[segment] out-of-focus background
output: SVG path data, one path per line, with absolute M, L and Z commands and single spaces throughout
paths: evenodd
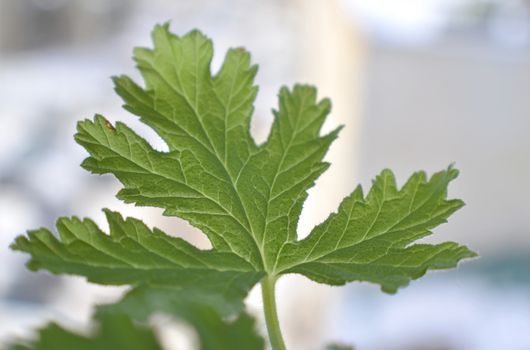
M 300 236 L 307 234 L 313 225 L 322 221 L 359 182 L 367 189 L 372 178 L 385 166 L 394 169 L 401 184 L 415 170 L 437 171 L 454 162 L 462 174 L 451 186 L 449 196 L 463 198 L 468 205 L 435 231 L 434 240 L 458 240 L 480 253 L 481 259 L 464 263 L 460 269 L 429 274 L 394 296 L 383 295 L 374 285 L 352 284 L 344 288 L 321 287 L 300 277 L 288 276 L 279 282 L 280 315 L 287 343 L 293 349 L 318 349 L 331 340 L 354 344 L 361 350 L 530 350 L 530 0 L 276 0 L 272 1 L 52 0 L 0 0 L 0 343 L 53 319 L 79 329 L 88 323 L 93 303 L 113 301 L 124 289 L 97 287 L 75 277 L 54 277 L 46 273 L 28 273 L 23 265 L 27 257 L 7 250 L 11 240 L 28 228 L 51 227 L 59 215 L 91 216 L 105 228 L 101 207 L 111 207 L 205 246 L 205 239 L 185 222 L 160 216 L 161 210 L 126 206 L 112 196 L 120 188 L 115 178 L 92 176 L 78 166 L 86 154 L 72 139 L 76 121 L 100 113 L 112 120 L 122 120 L 137 129 L 154 144 L 161 143 L 154 133 L 121 108 L 121 101 L 112 91 L 111 75 L 126 73 L 138 78 L 130 58 L 132 47 L 150 45 L 149 34 L 154 24 L 171 20 L 172 31 L 181 34 L 198 27 L 215 40 L 214 70 L 219 66 L 227 47 L 246 46 L 260 66 L 257 82 L 260 86 L 252 128 L 258 141 L 266 138 L 279 86 L 302 82 L 318 85 L 320 95 L 332 97 L 334 108 L 325 128 L 347 125 L 327 157 L 334 164 L 311 191 L 299 228 Z M 162 335 L 171 348 L 186 349 L 186 339 L 169 333 Z M 259 315 L 260 297 L 252 292 L 248 307 Z

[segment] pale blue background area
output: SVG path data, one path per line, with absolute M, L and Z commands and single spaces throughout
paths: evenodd
M 343 0 L 336 5 L 363 43 L 364 57 L 361 93 L 351 91 L 351 98 L 360 101 L 362 118 L 346 127 L 358 128 L 357 148 L 341 150 L 341 162 L 355 174 L 347 188 L 333 189 L 346 195 L 359 181 L 366 188 L 381 168 L 392 167 L 401 183 L 414 170 L 438 171 L 453 162 L 463 173 L 450 189 L 450 197 L 462 197 L 468 205 L 437 230 L 435 240 L 458 240 L 478 251 L 483 258 L 466 264 L 460 270 L 431 274 L 393 296 L 382 295 L 375 286 L 351 284 L 346 289 L 318 287 L 299 278 L 288 277 L 279 284 L 280 314 L 288 343 L 295 349 L 319 349 L 324 342 L 335 340 L 354 343 L 361 350 L 530 350 L 530 95 L 530 3 L 522 0 Z M 279 86 L 297 81 L 308 82 L 308 70 L 322 69 L 304 55 L 315 39 L 307 34 L 305 11 L 308 1 L 132 1 L 0 0 L 0 341 L 28 333 L 28 328 L 41 325 L 52 318 L 81 330 L 89 320 L 92 303 L 114 300 L 124 289 L 95 287 L 78 278 L 53 277 L 45 273 L 31 274 L 23 267 L 26 257 L 6 249 L 11 240 L 26 229 L 52 225 L 60 215 L 90 216 L 103 225 L 102 206 L 144 218 L 148 223 L 185 237 L 202 247 L 208 246 L 203 237 L 186 223 L 160 216 L 161 210 L 127 207 L 112 196 L 120 186 L 110 177 L 91 176 L 78 166 L 86 154 L 72 139 L 76 121 L 100 112 L 111 120 L 125 120 L 161 150 L 164 146 L 154 133 L 120 108 L 121 102 L 112 91 L 111 75 L 125 73 L 138 78 L 130 59 L 132 46 L 149 45 L 149 33 L 153 25 L 170 19 L 172 30 L 181 34 L 197 26 L 214 39 L 216 50 L 213 68 L 219 67 L 224 51 L 231 46 L 247 46 L 261 69 L 256 82 L 260 85 L 252 131 L 260 141 L 266 136 Z M 166 334 L 167 342 L 186 350 L 186 340 Z M 249 300 L 249 309 L 259 315 L 260 301 L 253 293 Z M 315 217 L 321 218 L 336 208 L 324 205 Z M 318 220 L 307 214 L 303 220 L 313 225 Z

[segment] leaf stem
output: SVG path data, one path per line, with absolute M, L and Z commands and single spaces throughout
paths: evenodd
M 282 336 L 277 313 L 275 294 L 275 287 L 277 276 L 267 276 L 262 279 L 261 283 L 263 303 L 265 318 L 270 342 L 273 350 L 286 350 L 286 348 Z

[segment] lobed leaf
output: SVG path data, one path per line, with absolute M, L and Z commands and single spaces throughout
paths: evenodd
M 364 197 L 360 186 L 341 203 L 337 213 L 331 214 L 327 220 L 315 227 L 307 238 L 298 242 L 285 244 L 276 268 L 284 273 L 291 272 L 300 273 L 319 282 L 337 285 L 352 281 L 365 281 L 379 284 L 384 291 L 391 293 L 408 284 L 410 280 L 421 277 L 428 269 L 444 269 L 454 267 L 461 259 L 473 257 L 477 255 L 465 247 L 452 242 L 437 244 L 410 244 L 415 241 L 431 234 L 431 229 L 446 221 L 447 217 L 464 205 L 461 200 L 447 200 L 447 186 L 458 174 L 457 170 L 450 167 L 445 171 L 437 172 L 428 181 L 424 172 L 414 173 L 402 188 L 398 190 L 393 173 L 389 170 L 385 170 L 376 178 L 368 195 Z
M 319 136 L 319 131 L 330 108 L 330 100 L 316 101 L 316 89 L 306 86 L 297 86 L 291 91 L 285 88 L 280 91 L 280 108 L 276 113 L 270 136 L 265 144 L 257 146 L 250 134 L 249 129 L 252 106 L 257 90 L 252 83 L 257 68 L 250 65 L 250 56 L 244 49 L 233 49 L 228 52 L 221 70 L 213 77 L 210 71 L 212 52 L 212 42 L 196 30 L 180 38 L 170 33 L 167 26 L 157 26 L 153 33 L 154 49 L 135 49 L 135 57 L 147 87 L 142 88 L 127 77 L 115 77 L 116 91 L 124 99 L 126 108 L 155 130 L 167 143 L 170 152 L 157 152 L 143 139 L 120 122 L 114 128 L 101 116 L 79 123 L 76 139 L 91 155 L 82 165 L 95 174 L 113 173 L 125 186 L 118 194 L 119 199 L 139 205 L 157 206 L 165 209 L 164 214 L 177 216 L 186 220 L 207 234 L 216 250 L 233 252 L 252 265 L 255 270 L 270 272 L 282 243 L 296 240 L 296 227 L 307 190 L 328 166 L 321 160 L 339 130 L 323 137 Z
M 328 99 L 318 100 L 315 88 L 301 85 L 280 90 L 279 103 L 267 142 L 258 146 L 248 131 L 257 89 L 253 81 L 257 71 L 246 51 L 240 48 L 229 50 L 220 71 L 213 75 L 210 68 L 214 47 L 209 39 L 196 30 L 180 37 L 169 32 L 168 25 L 156 26 L 153 32 L 154 48 L 136 48 L 134 57 L 144 81 L 143 87 L 124 75 L 114 78 L 116 91 L 124 101 L 124 107 L 157 132 L 167 145 L 168 152 L 156 151 L 147 141 L 121 122 L 112 125 L 102 116 L 79 122 L 75 139 L 90 153 L 81 166 L 96 174 L 114 174 L 124 187 L 116 195 L 127 203 L 163 208 L 165 215 L 180 217 L 204 232 L 214 248 L 203 252 L 181 239 L 170 237 L 157 229 L 151 230 L 137 219 L 123 219 L 116 213 L 106 212 L 111 235 L 104 234 L 92 221 L 61 218 L 58 223 L 59 240 L 47 228 L 29 232 L 27 237 L 18 237 L 12 248 L 32 254 L 31 269 L 44 268 L 54 273 L 78 274 L 100 284 L 130 284 L 139 288 L 152 289 L 154 294 L 167 294 L 165 288 L 187 292 L 208 300 L 224 299 L 218 312 L 241 309 L 241 301 L 251 287 L 267 274 L 274 276 L 289 273 L 300 273 L 316 281 L 335 285 L 355 281 L 365 281 L 379 284 L 385 292 L 394 292 L 431 269 L 453 268 L 460 260 L 476 256 L 469 249 L 452 242 L 437 244 L 413 244 L 427 235 L 462 205 L 461 200 L 447 200 L 447 186 L 458 174 L 453 167 L 435 174 L 428 180 L 423 172 L 415 173 L 400 190 L 391 171 L 386 169 L 376 178 L 367 197 L 359 186 L 326 221 L 315 227 L 307 238 L 298 241 L 296 229 L 307 191 L 328 166 L 322 159 L 341 128 L 322 136 L 320 130 L 331 107 Z
M 247 263 L 236 255 L 228 252 L 206 251 L 200 250 L 182 239 L 170 236 L 155 228 L 151 230 L 139 220 L 132 218 L 123 219 L 119 213 L 105 210 L 110 229 L 109 236 L 100 230 L 91 219 L 61 218 L 56 224 L 61 239 L 56 238 L 48 229 L 42 229 L 29 232 L 27 237 L 19 236 L 11 248 L 31 254 L 32 258 L 28 265 L 33 271 L 43 267 L 56 274 L 63 273 L 85 276 L 89 281 L 102 284 L 121 285 L 125 284 L 170 287 L 175 291 L 184 290 L 192 295 L 214 295 L 220 308 L 238 310 L 242 309 L 242 301 L 251 287 L 260 279 L 263 274 L 250 270 Z

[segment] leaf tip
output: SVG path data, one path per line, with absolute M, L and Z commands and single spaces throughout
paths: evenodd
M 456 168 L 455 167 L 455 163 L 453 162 L 448 166 L 446 171 L 448 176 L 450 179 L 451 180 L 455 179 L 459 174 L 460 173 L 458 169 Z
M 9 246 L 10 249 L 14 251 L 25 251 L 29 241 L 27 237 L 23 235 L 20 235 L 15 238 L 15 239 Z
M 26 263 L 26 267 L 31 271 L 33 272 L 37 271 L 41 268 L 41 264 L 36 261 L 37 260 L 31 259 Z
M 398 288 L 399 287 L 383 285 L 381 287 L 381 291 L 384 293 L 388 294 L 393 295 L 397 294 Z
M 153 29 L 152 32 L 152 34 L 154 34 L 161 31 L 168 32 L 168 33 L 170 32 L 170 28 L 171 22 L 172 21 L 168 20 L 162 23 L 157 23 Z

